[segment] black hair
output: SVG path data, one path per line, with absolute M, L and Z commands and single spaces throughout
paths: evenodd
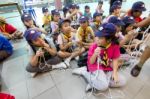
M 85 9 L 89 9 L 91 8 L 87 5 L 86 4 Z
M 123 27 L 122 25 L 122 30 L 121 31 L 123 35 L 126 35 L 127 33 L 126 28 L 132 24 L 130 23 L 125 24 Z
M 52 14 L 51 19 L 51 21 L 54 21 L 54 15 L 56 14 Z M 60 17 L 60 19 L 61 19 L 61 18 Z
M 69 10 L 69 8 L 65 7 L 64 6 L 63 11 L 64 17 L 66 17 L 66 15 Z
M 143 13 L 141 11 L 137 10 L 131 10 L 131 16 L 135 17 L 133 15 L 134 12 L 139 12 Z
M 65 23 L 69 23 L 70 24 L 72 23 L 68 20 L 66 20 L 62 23 L 59 23 L 59 28 L 61 31 L 62 25 Z
M 101 0 L 97 2 L 99 3 L 97 4 L 103 4 L 103 1 Z
M 113 43 L 117 45 L 119 45 L 119 39 L 114 35 L 110 35 L 112 36 L 107 36 L 105 37 L 107 41 L 111 41 Z
M 32 18 L 33 22 L 33 25 L 35 25 L 35 27 L 39 27 L 33 19 Z M 22 21 L 24 25 L 27 29 L 32 28 L 24 24 L 24 21 Z

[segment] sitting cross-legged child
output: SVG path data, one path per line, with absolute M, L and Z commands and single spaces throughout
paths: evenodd
M 15 27 L 8 23 L 7 23 L 5 18 L 4 17 L 0 17 L 0 31 L 6 38 L 10 40 L 17 39 L 22 39 L 23 37 L 23 33 L 15 28 Z
M 59 50 L 62 52 L 58 54 L 60 55 L 59 56 L 63 58 L 64 59 L 66 60 L 64 61 L 69 67 L 70 65 L 70 61 L 71 59 L 76 57 L 82 54 L 85 50 L 83 47 L 79 46 L 77 42 L 76 41 L 76 36 L 74 32 L 73 34 L 72 30 L 71 32 L 72 28 L 70 25 L 71 21 L 67 19 L 63 20 L 62 20 L 59 22 L 60 34 L 59 33 L 57 44 L 58 42 Z

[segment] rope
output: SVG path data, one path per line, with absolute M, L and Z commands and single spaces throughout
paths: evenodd
M 45 68 L 50 66 L 52 66 L 48 64 L 45 59 L 44 54 L 43 55 L 38 58 L 40 58 L 39 61 L 39 69 L 43 70 Z M 44 65 L 43 67 L 41 61 L 42 57 L 44 61 Z M 42 51 L 42 48 L 38 49 Z

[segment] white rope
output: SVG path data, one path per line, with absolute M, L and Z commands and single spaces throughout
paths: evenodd
M 51 65 L 48 64 L 45 59 L 44 54 L 41 56 L 40 55 L 39 65 L 39 69 L 43 70 L 44 68 L 48 67 L 48 69 Z M 44 65 L 43 67 L 41 61 L 41 60 L 43 57 Z M 42 51 L 42 48 L 38 49 Z
M 133 51 L 137 53 L 139 53 L 134 55 L 134 53 L 131 54 L 131 57 L 135 57 L 133 58 L 137 59 L 139 54 L 141 54 L 140 49 L 141 51 L 140 47 L 138 51 L 137 47 L 139 46 L 136 46 Z M 143 41 L 143 45 L 144 44 L 146 40 L 144 40 L 145 37 L 148 32 L 149 28 L 150 30 L 150 24 L 149 26 L 143 33 L 142 40 L 140 41 Z M 133 36 L 129 42 L 129 46 L 127 49 L 129 49 L 131 52 L 131 47 L 130 46 L 131 46 L 133 41 L 135 38 L 135 36 Z M 134 31 L 137 33 L 139 33 L 140 28 L 138 28 Z

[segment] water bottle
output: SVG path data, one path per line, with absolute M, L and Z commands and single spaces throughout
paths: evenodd
M 72 47 L 74 50 L 76 47 L 76 41 L 75 34 L 72 39 L 73 44 Z

